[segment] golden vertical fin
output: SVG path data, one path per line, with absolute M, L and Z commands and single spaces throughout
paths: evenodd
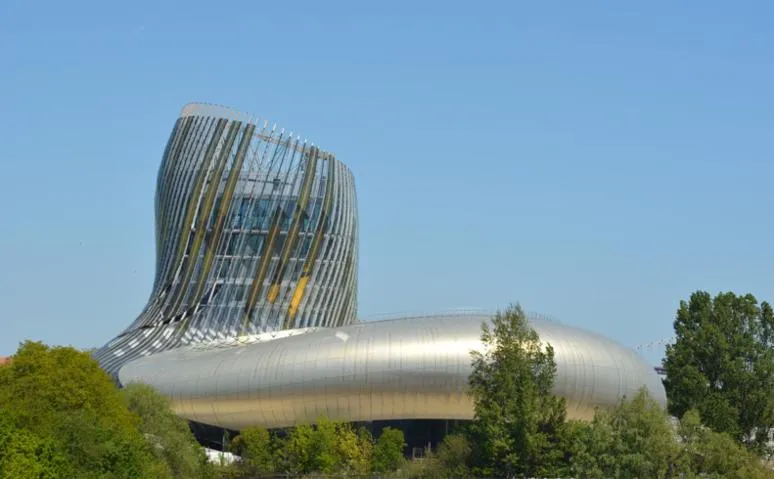
M 174 171 L 179 161 L 181 151 L 194 120 L 191 116 L 180 120 L 175 129 L 175 133 L 172 137 L 170 147 L 165 157 L 166 162 L 164 171 L 160 176 L 161 181 L 159 186 L 166 186 L 174 176 Z M 167 205 L 161 201 L 161 195 L 157 195 L 158 218 L 157 231 L 159 232 L 158 237 L 157 251 L 161 251 L 161 244 L 168 234 L 168 218 Z
M 206 229 L 224 169 L 239 128 L 241 123 L 234 121 L 231 125 L 224 145 L 220 152 L 210 179 L 205 197 L 200 206 L 194 234 L 194 237 L 182 281 L 174 302 L 170 312 L 171 316 L 177 314 L 179 308 L 186 295 L 185 293 L 188 289 L 189 284 L 193 275 Z
M 344 320 L 346 319 L 346 315 L 348 311 L 348 305 L 354 290 L 349 288 L 345 296 L 342 297 L 342 306 L 339 318 L 336 319 L 335 326 L 340 326 L 344 325 Z M 354 261 L 354 250 L 351 248 L 346 260 L 343 272 L 342 273 L 342 281 L 349 286 L 349 281 L 348 281 Z
M 280 258 L 280 262 L 274 272 L 270 288 L 267 294 L 267 300 L 270 304 L 274 303 L 279 295 L 280 285 L 292 253 L 297 243 L 300 228 L 305 214 L 313 183 L 319 151 L 314 145 L 308 152 L 305 170 L 300 193 L 294 209 L 292 222 L 287 235 Z
M 309 280 L 313 270 L 320 250 L 327 224 L 333 200 L 333 171 L 332 158 L 328 157 L 328 170 L 325 194 L 323 205 L 310 249 L 303 267 L 302 273 L 294 291 L 288 313 L 289 320 L 291 321 L 295 318 Z
M 171 287 L 180 264 L 183 261 L 187 245 L 191 239 L 192 233 L 191 229 L 199 198 L 203 190 L 207 174 L 218 143 L 225 127 L 227 122 L 225 119 L 219 119 L 217 123 L 209 144 L 206 150 L 199 170 L 189 196 L 184 219 L 182 225 L 177 247 L 174 251 L 175 258 L 168 271 L 169 278 L 168 283 L 164 289 Z M 174 304 L 176 296 L 186 287 L 181 282 L 178 287 L 170 299 L 170 304 Z
M 249 295 L 245 305 L 245 309 L 242 328 L 244 332 L 252 315 L 258 296 L 267 273 L 268 267 L 273 256 L 274 244 L 279 233 L 281 224 L 284 220 L 285 214 L 280 206 L 277 206 L 274 213 L 270 229 L 268 236 L 264 242 L 262 248 L 260 262 L 252 282 Z
M 196 306 L 201 299 L 215 256 L 220 238 L 222 234 L 226 219 L 232 200 L 237 182 L 241 172 L 243 163 L 251 140 L 255 129 L 254 125 L 248 124 L 244 131 L 241 139 L 221 198 L 209 243 L 206 249 L 203 265 L 192 300 L 189 304 L 192 308 Z

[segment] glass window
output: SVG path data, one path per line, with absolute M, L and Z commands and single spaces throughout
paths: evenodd
M 292 217 L 292 214 L 287 213 L 288 211 L 292 211 L 292 208 L 286 208 L 283 213 L 282 216 L 280 225 L 280 229 L 286 232 L 289 228 Z
M 240 234 L 231 234 L 228 238 L 228 242 L 226 246 L 226 255 L 232 255 L 236 254 L 236 252 L 241 236 Z
M 307 256 L 311 243 L 313 237 L 306 235 L 300 239 L 300 248 L 296 256 L 303 258 Z
M 265 198 L 260 198 L 256 203 L 254 207 L 253 216 L 253 228 L 266 229 L 269 227 L 270 216 L 268 213 L 269 204 L 269 200 Z
M 265 238 L 264 234 L 253 233 L 248 236 L 247 241 L 247 246 L 245 254 L 251 256 L 257 256 L 259 255 Z
M 234 286 L 235 290 L 235 294 L 233 300 L 238 302 L 244 300 L 246 295 L 247 287 L 246 285 L 238 285 Z
M 287 236 L 286 234 L 279 234 L 275 240 L 274 247 L 274 255 L 280 255 L 282 251 L 284 244 L 286 240 Z
M 221 198 L 220 196 L 216 198 L 214 205 L 210 213 L 208 227 L 212 227 L 214 225 L 215 219 L 217 216 L 222 200 L 222 196 Z
M 314 228 L 314 223 L 312 220 L 312 215 L 319 215 L 319 206 L 320 201 L 317 199 L 310 199 L 308 204 L 307 209 L 304 213 L 304 216 L 302 226 L 302 231 L 307 232 L 311 232 L 310 230 Z
M 242 228 L 245 218 L 244 214 L 245 206 L 245 198 L 240 198 L 236 200 L 235 199 L 234 204 L 239 205 L 232 209 L 232 213 L 231 228 L 238 229 Z
M 252 228 L 254 222 L 250 210 L 251 202 L 250 198 L 242 198 L 240 206 L 240 214 L 239 212 L 240 220 L 240 227 L 244 229 L 248 230 Z
M 190 233 L 189 234 L 189 239 L 186 246 L 186 252 L 185 250 L 186 255 L 189 255 L 191 252 L 191 250 L 193 242 L 194 233 L 192 232 Z

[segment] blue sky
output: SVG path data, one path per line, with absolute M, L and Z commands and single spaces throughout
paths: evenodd
M 0 2 L 0 184 L 0 260 L 0 354 L 10 354 L 25 337 L 82 347 L 100 346 L 135 318 L 151 290 L 154 263 L 153 192 L 162 149 L 180 108 L 189 101 L 221 103 L 268 118 L 335 152 L 356 175 L 360 217 L 359 310 L 366 319 L 389 313 L 446 311 L 455 308 L 495 309 L 513 302 L 610 336 L 630 346 L 669 336 L 676 306 L 694 290 L 749 292 L 774 301 L 774 226 L 771 219 L 772 133 L 774 126 L 774 6 L 768 2 L 641 2 L 637 5 L 584 2 L 293 2 L 43 2 L 7 0 Z

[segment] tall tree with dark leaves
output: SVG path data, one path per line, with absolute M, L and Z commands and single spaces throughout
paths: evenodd
M 472 454 L 474 470 L 477 474 L 503 476 L 557 474 L 556 468 L 563 462 L 564 453 L 559 446 L 565 419 L 565 401 L 553 395 L 552 390 L 556 369 L 553 348 L 541 341 L 538 335 L 529 325 L 521 307 L 516 305 L 495 316 L 490 324 L 482 324 L 483 351 L 471 353 L 473 370 L 469 380 L 470 390 L 475 406 L 475 418 L 469 429 L 470 442 L 475 449 Z
M 676 342 L 667 347 L 664 365 L 666 372 L 664 383 L 667 392 L 669 413 L 681 418 L 690 409 L 697 409 L 706 424 L 715 431 L 728 433 L 738 441 L 760 454 L 771 453 L 767 444 L 768 433 L 774 426 L 774 314 L 770 305 L 764 301 L 759 305 L 753 294 L 739 295 L 730 292 L 717 294 L 713 299 L 708 292 L 698 291 L 691 295 L 690 300 L 681 302 L 674 323 Z

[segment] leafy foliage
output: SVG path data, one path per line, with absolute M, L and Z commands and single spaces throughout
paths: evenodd
M 0 368 L 0 410 L 4 411 L 4 427 L 14 429 L 3 459 L 2 474 L 13 476 L 11 472 L 33 456 L 40 467 L 57 470 L 54 476 L 89 478 L 94 477 L 159 477 L 159 471 L 148 444 L 138 429 L 139 419 L 126 408 L 118 391 L 105 373 L 88 354 L 66 347 L 50 348 L 40 343 L 27 342 L 22 344 L 10 364 Z
M 258 477 L 271 474 L 275 472 L 276 466 L 274 445 L 269 431 L 263 428 L 250 428 L 241 431 L 240 435 L 235 438 L 232 444 L 233 451 L 240 456 L 241 460 L 236 466 L 240 473 L 245 477 Z
M 130 384 L 121 391 L 124 400 L 129 410 L 138 416 L 140 420 L 139 429 L 151 445 L 152 453 L 166 466 L 167 474 L 173 477 L 190 478 L 200 477 L 205 478 L 214 476 L 214 471 L 207 461 L 206 456 L 200 446 L 196 441 L 186 421 L 174 415 L 170 409 L 168 400 L 149 386 L 141 384 Z
M 671 422 L 665 411 L 642 390 L 634 398 L 623 398 L 616 408 L 597 410 L 591 422 L 565 421 L 563 401 L 551 396 L 555 370 L 551 346 L 542 344 L 537 334 L 530 329 L 520 307 L 515 306 L 496 316 L 490 326 L 484 325 L 482 331 L 483 352 L 473 353 L 470 386 L 475 405 L 475 418 L 461 434 L 448 436 L 435 452 L 424 461 L 411 463 L 406 469 L 406 477 L 464 477 L 471 474 L 517 477 L 604 477 L 627 478 L 708 477 L 772 477 L 772 472 L 764 467 L 759 457 L 736 445 L 729 435 L 713 431 L 701 425 L 698 413 L 689 411 L 680 423 Z M 743 336 L 757 330 L 761 339 L 769 340 L 770 307 L 764 304 L 758 313 L 750 305 L 748 297 L 746 313 L 722 313 L 735 317 L 728 324 L 739 322 L 747 325 L 738 333 Z M 750 350 L 755 342 L 729 336 L 728 343 L 745 344 Z M 761 373 L 768 369 L 747 364 L 749 371 Z M 761 325 L 753 326 L 749 318 L 759 314 Z M 768 357 L 762 348 L 756 352 L 758 360 Z M 727 398 L 726 405 L 734 404 L 735 399 Z M 714 412 L 716 418 L 728 407 Z M 744 390 L 751 394 L 751 381 Z M 705 351 L 705 357 L 712 357 L 711 351 Z
M 300 425 L 285 431 L 285 435 L 271 434 L 265 429 L 254 428 L 242 431 L 232 444 L 234 451 L 242 457 L 242 461 L 234 467 L 239 475 L 246 477 L 258 477 L 274 473 L 301 475 L 317 473 L 331 474 L 364 475 L 370 473 L 372 456 L 375 448 L 371 434 L 365 429 L 355 430 L 350 424 L 331 421 L 321 416 L 314 425 Z
M 672 424 L 664 410 L 648 396 L 644 388 L 632 400 L 622 400 L 614 410 L 598 410 L 592 422 L 588 424 L 579 423 L 579 427 L 575 432 L 576 453 L 574 457 L 572 474 L 582 477 L 647 478 L 692 477 L 741 478 L 770 478 L 774 474 L 765 468 L 760 458 L 746 450 L 725 433 L 717 433 L 702 425 L 698 413 L 693 410 L 686 413 L 679 424 Z
M 591 422 L 565 421 L 565 402 L 551 394 L 556 370 L 553 351 L 529 326 L 519 305 L 509 308 L 482 327 L 483 352 L 472 353 L 473 372 L 468 380 L 475 407 L 475 419 L 448 437 L 423 460 L 406 463 L 403 455 L 406 445 L 402 431 L 386 427 L 375 442 L 369 431 L 321 417 L 314 425 L 301 425 L 282 432 L 247 428 L 232 443 L 242 461 L 216 471 L 207 461 L 185 422 L 172 414 L 166 399 L 147 386 L 133 385 L 120 392 L 87 353 L 30 342 L 22 345 L 11 363 L 0 368 L 0 477 L 159 478 L 186 477 L 251 477 L 318 474 L 341 475 L 396 474 L 401 477 L 447 478 L 479 475 L 521 477 L 588 477 L 641 478 L 694 477 L 765 478 L 774 476 L 758 456 L 767 451 L 766 434 L 774 422 L 774 314 L 767 303 L 758 304 L 754 297 L 723 293 L 714 298 L 700 291 L 681 304 L 674 324 L 678 341 L 668 349 L 665 363 L 670 412 L 683 416 L 674 422 L 643 390 L 631 399 L 623 398 L 615 408 L 597 410 Z
M 137 418 L 126 409 L 116 388 L 107 375 L 89 355 L 68 347 L 58 347 L 50 348 L 38 342 L 26 342 L 21 345 L 10 364 L 0 370 L 0 406 L 5 406 L 12 412 L 18 422 L 27 428 L 43 435 L 55 432 L 62 414 L 77 411 L 95 418 L 99 425 L 122 432 L 136 430 Z
M 666 375 L 664 383 L 669 401 L 669 413 L 681 418 L 689 409 L 696 409 L 709 427 L 718 432 L 725 432 L 758 453 L 768 452 L 766 432 L 774 428 L 774 327 L 774 314 L 770 305 L 764 302 L 759 305 L 753 295 L 738 296 L 732 293 L 721 293 L 713 298 L 706 292 L 699 291 L 692 294 L 688 302 L 681 301 L 674 323 L 676 342 L 667 348 L 664 364 Z
M 468 433 L 470 442 L 474 447 L 474 469 L 478 474 L 503 476 L 552 474 L 564 453 L 557 447 L 561 440 L 561 433 L 565 420 L 565 401 L 553 395 L 551 390 L 556 372 L 553 349 L 550 344 L 543 344 L 535 331 L 529 327 L 524 312 L 517 304 L 494 316 L 491 326 L 483 323 L 481 339 L 484 346 L 484 352 L 472 351 L 472 372 L 469 380 L 470 390 L 475 406 L 475 416 Z
M 742 447 L 727 434 L 715 432 L 702 425 L 698 411 L 690 410 L 682 418 L 679 429 L 683 457 L 686 469 L 692 473 L 706 477 L 736 478 L 740 479 L 747 478 L 753 479 L 771 477 L 773 473 L 764 467 L 759 458 Z
M 581 426 L 576 430 L 577 451 L 573 459 L 575 472 L 584 477 L 637 477 L 662 478 L 674 473 L 680 468 L 677 460 L 680 455 L 679 447 L 665 411 L 647 395 L 643 388 L 631 401 L 624 400 L 612 411 L 598 410 L 590 424 L 585 427 Z
M 472 448 L 464 434 L 455 433 L 446 435 L 435 451 L 427 449 L 424 457 L 410 461 L 402 467 L 400 477 L 408 479 L 440 479 L 472 477 L 468 464 L 471 458 Z
M 374 450 L 373 439 L 370 433 L 366 429 L 362 428 L 357 431 L 350 425 L 346 423 L 341 423 L 338 427 L 338 453 L 340 458 L 338 470 L 346 474 L 357 474 L 361 475 L 366 474 L 370 471 Z
M 22 478 L 26 477 L 45 478 L 52 478 L 59 477 L 66 469 L 66 459 L 56 448 L 55 444 L 48 438 L 42 439 L 27 430 L 16 427 L 7 410 L 0 408 L 0 477 L 7 477 Z
M 377 473 L 383 473 L 396 470 L 402 466 L 404 461 L 403 452 L 406 446 L 403 432 L 397 429 L 385 427 L 382 432 L 373 448 L 373 471 Z
M 315 452 L 312 451 L 313 447 L 317 450 L 318 446 L 313 446 L 315 439 L 313 426 L 304 424 L 296 427 L 292 430 L 284 442 L 283 447 L 277 448 L 284 453 L 282 471 L 287 473 L 298 474 L 306 474 L 315 470 Z
M 308 460 L 310 467 L 306 472 L 313 472 L 332 473 L 336 472 L 341 458 L 338 454 L 340 450 L 338 442 L 337 425 L 326 418 L 320 418 L 317 423 L 311 434 L 311 446 L 308 450 L 309 455 Z
M 472 448 L 469 442 L 463 434 L 448 434 L 443 440 L 437 449 L 435 457 L 444 472 L 446 477 L 468 477 L 470 473 L 467 464 L 471 458 Z

